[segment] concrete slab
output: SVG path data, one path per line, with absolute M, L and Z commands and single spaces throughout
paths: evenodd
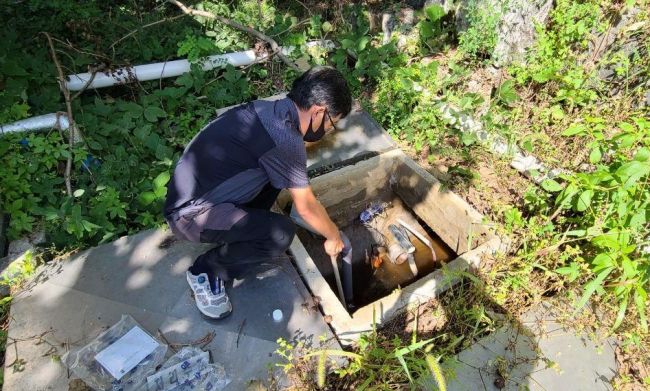
M 307 165 L 310 176 L 314 176 L 319 173 L 328 171 L 346 164 L 350 164 L 398 148 L 393 140 L 369 114 L 361 109 L 355 109 L 336 125 L 341 131 L 330 133 L 320 141 L 307 148 Z
M 187 344 L 213 332 L 215 336 L 207 346 L 213 360 L 223 364 L 232 382 L 228 388 L 234 390 L 244 389 L 250 380 L 268 380 L 268 370 L 279 358 L 274 354 L 277 338 L 311 341 L 318 347 L 322 335 L 327 342 L 323 345 L 336 348 L 340 347 L 319 313 L 307 310 L 310 295 L 287 258 L 251 271 L 244 279 L 234 281 L 228 289 L 234 308 L 233 315 L 222 321 L 214 322 L 202 318 L 194 306 L 184 274 L 193 259 L 208 247 L 174 240 L 167 231 L 151 230 L 85 251 L 65 260 L 42 267 L 37 274 L 14 299 L 12 304 L 5 370 L 4 387 L 8 390 L 63 390 L 68 388 L 68 372 L 57 358 L 66 352 L 84 346 L 104 329 L 118 321 L 122 314 L 129 314 L 154 336 L 160 331 L 171 344 Z M 284 315 L 281 322 L 272 322 L 271 311 L 281 309 Z
M 587 336 L 561 325 L 558 320 L 558 310 L 548 303 L 544 303 L 522 316 L 518 323 L 505 326 L 458 355 L 455 360 L 445 363 L 446 369 L 455 375 L 448 378 L 448 390 L 455 390 L 553 390 L 569 389 L 576 390 L 612 390 L 610 382 L 617 372 L 614 351 L 614 340 L 610 338 L 594 341 Z

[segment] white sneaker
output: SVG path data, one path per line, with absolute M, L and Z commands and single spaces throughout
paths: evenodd
M 226 293 L 223 281 L 219 278 L 218 282 L 217 293 L 213 293 L 206 273 L 202 273 L 196 276 L 187 271 L 186 276 L 188 283 L 193 291 L 196 305 L 200 312 L 207 317 L 213 319 L 222 319 L 229 315 L 232 311 L 232 306 Z

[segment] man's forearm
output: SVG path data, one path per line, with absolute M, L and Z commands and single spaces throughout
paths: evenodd
M 340 234 L 338 229 L 332 221 L 323 206 L 316 200 L 314 200 L 308 204 L 307 208 L 298 211 L 300 215 L 310 226 L 327 239 L 338 240 L 340 239 Z

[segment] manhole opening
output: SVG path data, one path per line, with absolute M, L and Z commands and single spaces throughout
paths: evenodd
M 352 266 L 354 302 L 348 304 L 348 312 L 352 314 L 355 308 L 362 307 L 386 296 L 396 289 L 405 287 L 436 270 L 443 264 L 456 258 L 457 254 L 396 195 L 388 188 L 384 193 L 377 196 L 366 204 L 356 203 L 356 207 L 345 201 L 331 206 L 326 209 L 346 212 L 338 215 L 335 222 L 351 241 L 353 248 Z M 323 247 L 323 240 L 305 229 L 298 228 L 297 235 L 332 290 L 336 293 L 337 289 L 331 262 Z M 412 254 L 417 272 L 415 276 L 408 261 L 394 262 L 388 248 L 397 241 L 388 227 L 403 227 L 399 222 L 404 222 L 410 228 L 415 230 L 430 243 L 436 256 L 435 261 L 429 247 L 413 233 L 404 230 L 415 250 Z M 359 218 L 360 213 L 372 204 L 383 204 L 384 210 L 367 223 L 362 223 Z

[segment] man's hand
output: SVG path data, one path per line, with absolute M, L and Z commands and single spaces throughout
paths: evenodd
M 340 236 L 340 232 L 336 226 L 332 221 L 324 208 L 316 198 L 310 186 L 305 188 L 288 189 L 292 197 L 295 209 L 302 218 L 318 233 L 326 238 L 324 245 L 325 250 L 329 256 L 335 256 L 339 254 L 344 246 Z
M 343 250 L 344 246 L 343 242 L 342 241 L 339 236 L 339 238 L 337 239 L 327 239 L 324 243 L 324 248 L 327 254 L 331 256 L 338 256 L 339 253 Z

